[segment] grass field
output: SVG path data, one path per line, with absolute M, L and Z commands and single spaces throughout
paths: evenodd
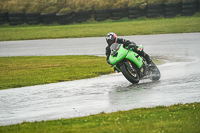
M 50 121 L 34 122 L 30 123 L 28 122 L 24 122 L 20 124 L 5 126 L 0 126 L 0 132 L 3 133 L 45 133 L 53 133 L 57 132 L 62 133 L 69 133 L 73 132 L 80 133 L 200 133 L 200 103 L 192 103 L 190 104 L 179 104 L 167 107 L 163 106 L 160 106 L 152 108 L 145 108 L 135 109 L 127 111 L 120 111 L 113 113 L 107 114 L 103 112 L 97 115 L 92 115 L 80 118 L 63 119 Z
M 11 88 L 26 86 L 51 83 L 65 81 L 69 81 L 73 80 L 89 78 L 94 77 L 101 75 L 106 74 L 113 72 L 111 68 L 107 65 L 105 57 L 85 56 L 41 56 L 37 57 L 32 56 L 28 57 L 0 57 L 0 89 Z
M 135 35 L 156 34 L 179 33 L 200 32 L 200 15 L 195 15 L 197 16 L 189 17 L 179 17 L 167 19 L 165 18 L 156 19 L 140 18 L 135 20 L 131 20 L 127 18 L 122 19 L 117 21 L 109 20 L 102 22 L 97 22 L 93 21 L 80 24 L 64 25 L 51 25 L 47 26 L 39 25 L 32 26 L 26 25 L 12 26 L 4 25 L 0 27 L 0 41 L 21 40 L 34 39 L 38 39 L 61 38 L 66 38 L 89 37 L 97 37 L 104 36 L 109 32 L 115 32 L 116 34 L 121 36 L 126 35 Z

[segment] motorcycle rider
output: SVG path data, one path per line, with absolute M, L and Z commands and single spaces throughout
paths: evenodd
M 138 55 L 143 57 L 147 62 L 149 66 L 151 65 L 152 61 L 148 54 L 146 54 L 143 50 L 143 49 L 138 46 L 133 42 L 131 42 L 128 40 L 126 40 L 122 38 L 117 38 L 117 35 L 113 32 L 109 32 L 106 36 L 106 40 L 108 44 L 108 46 L 106 48 L 106 53 L 107 59 L 106 57 L 107 63 L 111 65 L 110 60 L 109 62 L 109 57 L 111 52 L 110 47 L 113 43 L 116 43 L 123 44 L 123 46 L 124 48 L 128 46 L 129 49 L 134 49 L 132 50 L 138 54 Z

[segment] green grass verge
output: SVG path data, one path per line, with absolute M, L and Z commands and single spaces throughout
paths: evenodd
M 76 118 L 55 120 L 38 122 L 24 122 L 20 124 L 5 126 L 0 126 L 0 132 L 5 133 L 13 133 L 11 132 L 24 133 L 28 132 L 31 133 L 36 133 L 36 132 L 40 133 L 45 132 L 52 133 L 56 132 L 65 133 L 71 132 L 82 133 L 200 133 L 200 103 L 192 103 L 190 104 L 180 104 L 174 105 L 167 107 L 163 106 L 159 106 L 152 108 L 145 108 L 135 109 L 127 111 L 120 111 L 113 113 L 106 114 L 102 112 L 101 114 L 88 116 L 80 118 Z
M 113 68 L 109 67 L 111 66 L 107 64 L 105 57 L 89 56 L 29 56 L 25 57 L 0 57 L 0 90 L 3 89 L 20 87 L 27 86 L 43 84 L 59 82 L 64 81 L 68 81 L 89 78 L 96 77 L 101 75 L 108 74 L 113 72 Z M 156 64 L 162 63 L 162 61 L 155 61 Z
M 12 88 L 26 86 L 42 84 L 58 82 L 65 81 L 69 81 L 73 80 L 89 78 L 94 77 L 105 74 L 111 73 L 113 71 L 112 70 L 106 62 L 106 61 L 105 57 L 87 56 L 32 56 L 28 57 L 0 57 L 0 89 Z
M 38 39 L 61 38 L 66 38 L 89 37 L 96 37 L 105 36 L 107 33 L 112 31 L 121 36 L 124 35 L 137 35 L 154 34 L 177 33 L 200 32 L 200 19 L 199 15 L 195 15 L 197 16 L 187 17 L 180 17 L 172 18 L 168 19 L 164 18 L 155 19 L 141 18 L 135 20 L 131 20 L 127 18 L 122 19 L 117 21 L 109 20 L 102 22 L 96 22 L 94 21 L 80 24 L 64 25 L 51 25 L 47 26 L 39 25 L 31 26 L 24 24 L 25 25 L 16 26 L 12 26 L 4 25 L 0 27 L 0 41 L 17 40 Z

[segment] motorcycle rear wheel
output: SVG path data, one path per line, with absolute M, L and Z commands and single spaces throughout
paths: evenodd
M 150 80 L 155 81 L 159 80 L 161 76 L 161 74 L 159 70 L 155 64 L 153 64 L 153 65 L 150 69 L 150 74 L 149 72 Z
M 139 82 L 140 79 L 136 69 L 132 66 L 132 70 L 130 70 L 130 68 L 124 64 L 120 67 L 120 68 L 122 72 L 122 73 L 128 81 L 129 81 L 134 84 Z

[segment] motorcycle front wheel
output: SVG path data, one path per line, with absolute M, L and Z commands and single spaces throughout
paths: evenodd
M 122 73 L 128 81 L 134 84 L 139 82 L 140 79 L 138 74 L 137 71 L 133 66 L 129 67 L 124 64 L 120 67 Z

